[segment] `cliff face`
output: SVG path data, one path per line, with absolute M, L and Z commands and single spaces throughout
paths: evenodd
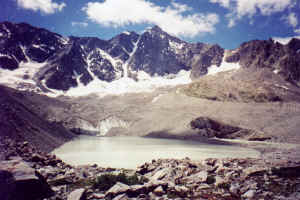
M 231 51 L 231 55 L 229 55 L 226 59 L 227 62 L 239 62 L 240 65 L 245 68 L 252 68 L 256 69 L 263 68 L 268 68 L 278 75 L 282 76 L 286 80 L 290 82 L 298 85 L 300 78 L 300 40 L 293 38 L 287 45 L 283 45 L 279 43 L 272 40 L 262 41 L 257 40 L 248 42 L 242 44 L 238 49 Z

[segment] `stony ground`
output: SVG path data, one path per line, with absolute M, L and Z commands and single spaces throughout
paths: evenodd
M 1 141 L 2 160 L 0 166 L 0 187 L 9 189 L 0 191 L 0 199 L 9 199 L 9 194 L 20 194 L 20 188 L 13 186 L 22 183 L 28 192 L 23 191 L 21 199 L 40 199 L 59 200 L 112 199 L 116 200 L 121 199 L 222 199 L 230 200 L 245 199 L 280 199 L 291 200 L 300 199 L 300 159 L 295 154 L 295 149 L 291 149 L 285 152 L 270 152 L 260 159 L 207 159 L 199 161 L 193 161 L 188 158 L 179 160 L 173 159 L 159 159 L 142 165 L 135 170 L 104 168 L 94 165 L 73 167 L 63 162 L 57 157 L 38 151 L 26 142 L 18 143 L 6 138 L 6 140 Z M 36 187 L 42 185 L 41 189 L 37 191 Z M 36 186 L 31 181 L 36 180 Z M 48 191 L 40 194 L 38 191 Z M 38 195 L 26 197 L 30 194 Z M 3 176 L 8 173 L 11 176 Z M 287 160 L 289 154 L 291 159 Z M 7 194 L 7 190 L 12 192 Z

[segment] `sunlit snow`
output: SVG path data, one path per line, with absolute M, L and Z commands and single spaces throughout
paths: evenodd
M 285 45 L 289 43 L 291 39 L 295 38 L 300 39 L 300 36 L 296 36 L 292 37 L 287 37 L 283 38 L 279 37 L 273 37 L 272 39 L 276 42 L 278 42 L 282 44 L 283 45 Z
M 65 95 L 70 96 L 83 96 L 91 94 L 96 94 L 101 97 L 108 95 L 118 95 L 128 93 L 151 92 L 160 87 L 169 86 L 175 86 L 181 84 L 187 84 L 191 82 L 190 75 L 190 71 L 181 70 L 178 74 L 170 76 L 170 75 L 162 77 L 160 76 L 156 76 L 152 77 L 142 71 L 138 72 L 138 82 L 128 77 L 124 77 L 118 80 L 111 82 L 107 82 L 96 79 L 91 82 L 85 86 L 82 85 L 75 88 L 72 88 L 65 93 Z
M 226 54 L 223 58 L 221 65 L 219 67 L 215 65 L 213 65 L 208 68 L 208 72 L 207 75 L 214 75 L 220 72 L 223 72 L 232 70 L 236 70 L 240 68 L 240 67 L 239 63 L 229 63 L 225 61 Z
M 20 83 L 26 83 L 35 85 L 35 82 L 33 81 L 33 77 L 36 72 L 42 67 L 48 63 L 25 62 L 27 63 L 22 62 L 19 64 L 19 68 L 18 68 L 14 70 L 0 69 L 0 83 L 5 84 L 12 87 L 16 88 Z
M 124 31 L 123 34 L 130 35 L 130 32 L 126 31 Z

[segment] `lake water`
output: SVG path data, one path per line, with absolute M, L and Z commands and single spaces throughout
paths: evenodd
M 199 160 L 207 158 L 224 158 L 228 157 L 237 158 L 244 158 L 246 157 L 255 158 L 259 157 L 260 153 L 252 149 L 234 146 L 209 144 L 192 141 L 169 139 L 146 138 L 140 137 L 104 137 L 80 136 L 80 137 L 65 144 L 52 152 L 67 163 L 74 165 L 94 164 L 95 163 L 103 167 L 134 169 L 138 166 L 153 159 L 164 158 L 177 158 L 179 159 L 187 157 L 193 160 Z

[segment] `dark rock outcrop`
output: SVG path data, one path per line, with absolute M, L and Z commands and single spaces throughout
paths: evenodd
M 231 139 L 242 138 L 247 139 L 250 141 L 263 141 L 272 139 L 269 137 L 264 137 L 264 135 L 256 131 L 243 128 L 229 125 L 223 123 L 209 118 L 207 117 L 198 117 L 190 122 L 190 125 L 192 129 L 196 130 L 199 135 L 202 136 L 210 138 L 216 137 L 217 138 L 224 138 Z
M 256 69 L 263 68 L 268 68 L 283 77 L 288 81 L 297 85 L 300 80 L 300 39 L 293 38 L 287 45 L 283 45 L 270 39 L 265 41 L 263 40 L 256 40 L 243 43 L 240 47 L 232 52 L 226 59 L 227 62 L 239 62 L 242 67 L 247 68 L 252 68 Z
M 0 162 L 0 196 L 1 200 L 38 200 L 46 198 L 53 196 L 54 193 L 42 175 L 41 175 L 20 158 L 15 158 L 14 160 L 4 161 Z

